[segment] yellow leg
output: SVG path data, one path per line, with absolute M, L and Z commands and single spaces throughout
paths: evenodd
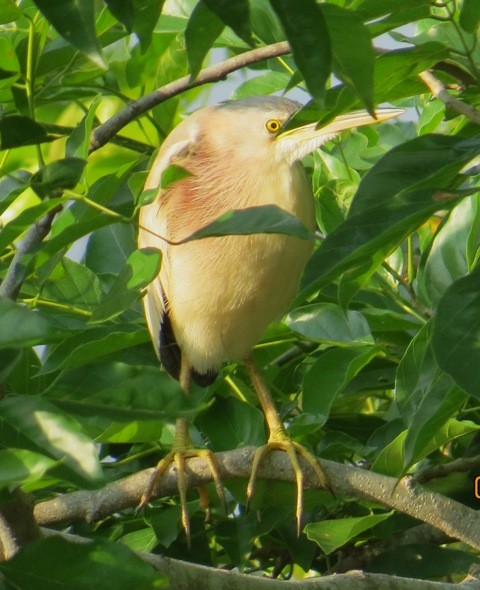
M 177 482 L 181 506 L 181 517 L 189 548 L 191 544 L 191 537 L 190 522 L 186 503 L 187 484 L 185 470 L 185 460 L 194 457 L 199 457 L 205 460 L 213 478 L 218 496 L 225 506 L 226 504 L 224 489 L 221 480 L 217 461 L 213 452 L 207 449 L 199 449 L 192 446 L 188 430 L 188 420 L 179 417 L 176 422 L 174 439 L 172 450 L 158 463 L 151 476 L 147 486 L 142 495 L 139 508 L 147 504 L 153 496 L 156 486 L 167 469 L 173 464 L 176 468 Z M 189 369 L 181 372 L 180 382 L 187 396 L 189 391 Z M 201 505 L 207 510 L 207 519 L 209 514 L 208 497 L 205 490 L 202 486 L 199 490 Z
M 269 429 L 269 436 L 267 444 L 255 450 L 250 478 L 247 488 L 247 501 L 249 502 L 254 494 L 258 470 L 268 454 L 273 450 L 281 450 L 287 453 L 294 471 L 297 488 L 296 517 L 297 534 L 301 533 L 301 522 L 303 514 L 303 473 L 298 461 L 298 456 L 303 457 L 313 468 L 323 488 L 329 489 L 328 481 L 317 460 L 305 447 L 291 440 L 287 433 L 266 385 L 251 355 L 246 361 L 246 366 L 254 387 L 261 403 Z

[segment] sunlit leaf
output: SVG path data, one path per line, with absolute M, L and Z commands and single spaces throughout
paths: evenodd
M 230 211 L 222 215 L 213 222 L 202 228 L 183 240 L 182 243 L 209 237 L 218 237 L 228 235 L 248 235 L 257 233 L 278 234 L 285 234 L 307 240 L 313 239 L 312 235 L 298 219 L 275 205 L 266 205 Z
M 75 0 L 58 0 L 53 4 L 48 0 L 33 0 L 43 14 L 65 40 L 70 43 L 76 48 L 87 55 L 94 63 L 102 68 L 106 67 L 96 35 L 95 26 L 94 0 L 82 0 L 80 3 Z

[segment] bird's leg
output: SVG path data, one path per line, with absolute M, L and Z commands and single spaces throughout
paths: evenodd
M 277 411 L 269 391 L 251 355 L 246 361 L 246 367 L 263 409 L 269 430 L 269 437 L 267 443 L 255 450 L 251 473 L 247 489 L 247 499 L 248 503 L 253 496 L 259 467 L 272 450 L 281 450 L 287 453 L 294 471 L 297 488 L 296 517 L 297 535 L 301 533 L 301 522 L 303 514 L 303 473 L 298 460 L 298 456 L 302 457 L 311 465 L 323 487 L 329 489 L 327 479 L 314 455 L 303 446 L 291 440 Z
M 188 515 L 186 498 L 187 490 L 187 484 L 185 470 L 185 460 L 192 457 L 204 458 L 214 481 L 217 493 L 221 501 L 226 505 L 224 489 L 221 480 L 217 461 L 213 452 L 207 449 L 199 449 L 194 447 L 190 438 L 188 420 L 179 417 L 176 422 L 174 438 L 172 449 L 156 466 L 144 491 L 139 506 L 140 508 L 147 504 L 153 495 L 157 484 L 167 469 L 173 464 L 175 468 L 177 477 L 177 487 L 179 492 L 181 508 L 181 517 L 189 548 L 191 544 L 190 520 Z M 180 377 L 180 385 L 188 397 L 190 382 L 190 369 L 183 366 L 187 364 L 183 362 Z M 203 488 L 199 487 L 201 505 L 207 510 L 208 517 L 208 496 Z

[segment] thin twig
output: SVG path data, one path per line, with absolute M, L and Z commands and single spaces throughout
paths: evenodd
M 436 465 L 425 469 L 415 474 L 411 479 L 416 483 L 423 483 L 438 478 L 445 477 L 454 473 L 463 472 L 480 469 L 480 454 L 472 457 L 464 457 L 457 459 L 445 464 Z
M 125 126 L 141 114 L 175 96 L 195 87 L 225 79 L 231 73 L 254 63 L 289 53 L 291 48 L 287 42 L 280 42 L 274 44 L 254 49 L 243 53 L 206 68 L 201 71 L 196 79 L 192 80 L 190 76 L 186 76 L 165 85 L 145 96 L 128 104 L 122 111 L 95 129 L 92 133 L 90 145 L 90 153 L 100 148 L 108 142 Z
M 441 81 L 436 78 L 430 71 L 427 70 L 418 74 L 419 77 L 429 89 L 436 98 L 437 98 L 447 106 L 457 113 L 463 115 L 475 124 L 480 125 L 480 111 L 471 105 L 469 105 L 451 95 Z

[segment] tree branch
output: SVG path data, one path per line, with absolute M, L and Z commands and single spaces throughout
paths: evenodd
M 436 78 L 430 71 L 427 70 L 418 74 L 419 77 L 429 89 L 436 98 L 437 98 L 447 106 L 457 113 L 463 115 L 475 124 L 480 125 L 480 111 L 474 107 L 465 103 L 449 94 L 446 88 L 441 81 Z
M 476 575 L 468 575 L 461 584 L 446 583 L 400 577 L 383 574 L 366 573 L 361 571 L 352 571 L 339 575 L 330 575 L 302 580 L 301 582 L 289 580 L 279 580 L 218 569 L 167 557 L 139 551 L 135 551 L 136 555 L 149 564 L 159 573 L 167 576 L 170 581 L 174 581 L 175 590 L 189 590 L 193 588 L 219 590 L 227 588 L 231 590 L 297 590 L 301 589 L 314 590 L 369 590 L 373 589 L 382 590 L 454 590 L 456 585 L 459 590 L 480 590 L 480 581 Z M 59 536 L 70 542 L 79 543 L 92 543 L 90 539 L 76 535 L 45 529 L 41 529 L 44 537 Z
M 7 297 L 13 300 L 17 299 L 22 284 L 25 277 L 25 269 L 22 265 L 22 260 L 23 256 L 31 251 L 36 245 L 42 241 L 49 232 L 54 218 L 58 212 L 57 208 L 44 215 L 46 216 L 30 227 L 24 238 L 21 241 L 8 269 L 4 279 L 0 286 L 0 297 Z
M 400 480 L 377 473 L 322 460 L 321 464 L 334 491 L 339 496 L 345 495 L 377 501 L 387 507 L 395 509 L 434 526 L 449 536 L 462 541 L 476 549 L 480 549 L 480 513 L 451 499 L 413 484 L 410 477 Z M 35 517 L 40 525 L 56 524 L 80 519 L 97 520 L 127 508 L 137 506 L 153 469 L 147 469 L 106 486 L 102 490 L 73 492 L 38 504 L 35 509 Z M 222 480 L 249 477 L 254 450 L 253 446 L 217 454 Z M 285 481 L 294 481 L 294 474 L 289 460 L 284 452 L 272 452 L 260 469 L 260 477 Z M 207 483 L 212 480 L 210 472 L 202 459 L 192 458 L 187 463 L 186 470 L 189 488 Z M 176 473 L 172 466 L 164 475 L 156 488 L 154 498 L 177 494 Z M 305 487 L 320 488 L 319 483 L 311 466 L 300 458 L 305 476 Z
M 125 126 L 141 114 L 175 96 L 195 87 L 225 79 L 229 74 L 246 66 L 271 58 L 290 53 L 290 45 L 286 42 L 277 43 L 247 51 L 201 70 L 196 79 L 192 80 L 190 76 L 186 76 L 169 83 L 129 104 L 116 115 L 92 131 L 90 146 L 90 153 L 105 145 Z
M 476 470 L 480 469 L 480 454 L 472 457 L 464 457 L 457 459 L 445 464 L 436 465 L 425 469 L 415 474 L 411 479 L 416 483 L 424 483 L 432 479 L 443 477 L 445 477 L 453 473 L 470 471 L 471 470 Z

